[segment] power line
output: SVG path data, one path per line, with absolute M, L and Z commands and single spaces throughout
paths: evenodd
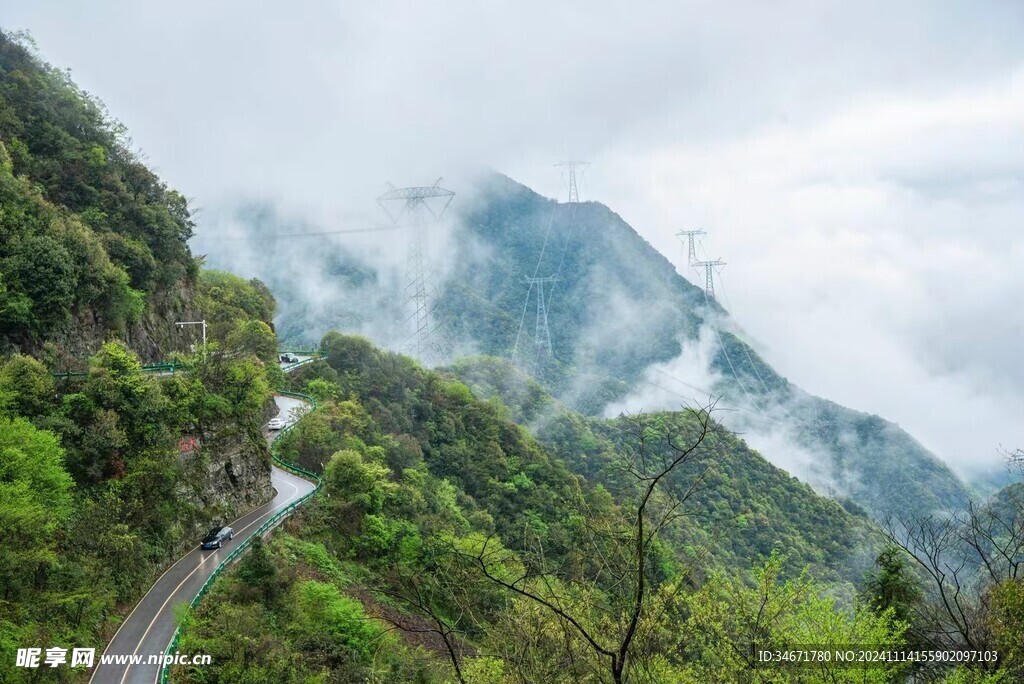
M 434 338 L 438 329 L 433 319 L 437 306 L 437 294 L 434 288 L 428 251 L 428 236 L 430 224 L 439 221 L 452 201 L 455 193 L 440 186 L 442 178 L 438 178 L 432 186 L 416 186 L 401 188 L 390 187 L 389 191 L 377 197 L 377 201 L 382 210 L 390 217 L 396 227 L 408 227 L 412 232 L 407 253 L 405 303 L 409 315 L 406 322 L 412 321 L 412 331 L 405 345 L 420 359 L 428 361 L 439 361 L 447 357 L 449 351 L 444 344 Z
M 569 192 L 569 203 L 574 203 L 579 202 L 576 169 L 579 168 L 584 169 L 591 163 L 583 161 L 570 160 L 554 164 L 555 167 L 564 167 L 568 169 Z
M 401 226 L 387 226 L 347 229 L 328 231 L 280 234 L 264 234 L 258 233 L 247 235 L 236 235 L 226 236 L 222 235 L 212 236 L 206 236 L 201 233 L 193 236 L 212 241 L 256 241 L 284 239 L 303 237 L 317 237 L 335 235 L 378 232 L 399 230 Z
M 526 314 L 529 306 L 530 296 L 533 290 L 533 283 L 530 282 L 526 295 L 521 319 L 514 344 L 511 356 L 511 360 L 514 362 L 518 353 L 519 344 L 525 321 Z M 537 278 L 546 247 L 552 227 L 555 213 L 558 205 L 557 199 L 552 201 L 552 207 L 541 251 L 532 277 Z
M 547 323 L 547 310 L 550 306 L 555 288 L 554 283 L 558 281 L 564 261 L 568 243 L 575 220 L 576 208 L 579 202 L 579 197 L 576 170 L 588 166 L 590 162 L 576 161 L 557 162 L 554 166 L 566 168 L 568 172 L 569 192 L 569 203 L 573 208 L 557 269 L 547 282 L 552 283 L 546 302 L 538 301 L 538 305 L 543 307 L 543 330 L 535 327 L 534 334 L 534 347 L 538 350 L 539 340 L 542 335 L 547 339 L 545 343 L 551 352 L 550 333 Z M 513 360 L 517 357 L 520 342 L 531 295 L 534 291 L 534 285 L 540 282 L 538 276 L 549 240 L 558 203 L 555 198 L 541 250 L 532 276 L 525 279 L 528 286 L 520 322 L 511 356 Z M 535 357 L 534 364 L 535 371 L 540 367 Z
M 558 265 L 555 272 L 555 276 L 560 276 L 567 251 L 568 244 L 571 237 L 574 226 L 576 214 L 579 202 L 572 202 L 572 210 L 569 224 L 566 230 L 566 234 Z M 556 285 L 553 284 L 549 292 L 548 303 L 549 307 L 553 297 Z
M 778 405 L 786 411 L 785 407 L 778 400 L 773 394 L 764 381 L 750 355 L 747 344 L 743 342 L 742 346 L 747 359 L 753 371 L 765 393 L 773 397 Z M 720 272 L 719 277 L 719 284 L 722 291 L 723 300 L 727 306 L 727 311 L 733 308 L 729 306 L 724 286 L 724 281 Z
M 687 259 L 688 265 L 693 266 L 697 260 L 696 258 L 695 245 L 695 238 L 699 236 L 706 235 L 705 231 L 701 229 L 676 232 L 676 235 L 682 242 L 685 238 L 688 243 Z
M 713 314 L 710 301 L 714 294 L 713 276 L 716 268 L 723 267 L 726 263 L 721 259 L 714 260 L 696 260 L 691 263 L 693 267 L 703 267 L 705 271 L 705 285 L 704 289 L 705 307 L 705 322 L 712 327 L 718 340 L 722 353 L 733 376 L 750 405 L 756 406 L 750 393 L 737 373 L 729 355 L 717 323 L 709 320 Z M 694 235 L 687 235 L 692 244 Z
M 542 278 L 533 277 L 524 279 L 532 286 L 536 285 L 536 317 L 534 341 L 534 356 L 533 373 L 535 378 L 540 376 L 547 358 L 553 356 L 550 333 L 547 316 L 544 291 L 544 284 L 553 283 L 559 279 L 556 275 Z

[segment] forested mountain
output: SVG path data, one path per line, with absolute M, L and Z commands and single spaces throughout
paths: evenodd
M 721 395 L 728 406 L 740 409 L 729 423 L 747 434 L 785 428 L 794 444 L 813 454 L 816 462 L 797 474 L 826 493 L 848 497 L 875 515 L 943 510 L 962 507 L 968 495 L 955 475 L 909 435 L 884 419 L 852 410 L 805 393 L 774 371 L 739 335 L 739 330 L 719 304 L 680 276 L 673 265 L 616 214 L 600 203 L 558 204 L 505 177 L 496 174 L 485 178 L 471 200 L 460 206 L 460 226 L 468 236 L 455 242 L 464 249 L 454 263 L 472 265 L 457 269 L 448 281 L 441 307 L 451 327 L 474 340 L 483 353 L 508 357 L 524 309 L 523 273 L 559 274 L 548 309 L 556 361 L 539 380 L 564 403 L 587 414 L 600 413 L 610 401 L 646 386 L 645 369 L 680 355 L 682 344 L 696 343 L 702 327 L 716 329 L 709 371 L 718 381 L 706 391 Z M 681 403 L 698 391 L 678 384 L 694 378 L 661 378 L 657 382 L 675 389 Z M 486 257 L 479 257 L 475 244 L 486 245 Z M 525 335 L 532 333 L 528 315 Z M 543 259 L 536 264 L 546 240 Z
M 186 244 L 193 228 L 187 203 L 131 154 L 123 131 L 63 73 L 46 65 L 20 40 L 0 33 L 0 581 L 0 681 L 83 683 L 87 669 L 11 667 L 18 649 L 49 645 L 102 648 L 158 577 L 209 524 L 223 524 L 271 497 L 270 454 L 261 429 L 272 412 L 272 393 L 288 388 L 313 395 L 318 405 L 275 443 L 281 456 L 322 475 L 322 489 L 218 579 L 196 610 L 179 610 L 182 653 L 212 655 L 209 667 L 174 667 L 172 681 L 314 683 L 360 681 L 496 684 L 531 682 L 889 682 L 913 671 L 951 682 L 1003 683 L 1024 677 L 1021 501 L 1016 488 L 958 518 L 926 517 L 887 542 L 867 513 L 932 510 L 955 503 L 962 490 L 949 472 L 893 425 L 801 394 L 744 347 L 719 306 L 708 301 L 615 215 L 599 204 L 557 205 L 501 176 L 488 176 L 461 210 L 437 317 L 447 335 L 491 356 L 462 357 L 432 370 L 363 338 L 334 331 L 310 338 L 336 323 L 385 336 L 401 324 L 400 277 L 349 249 L 315 249 L 293 242 L 250 263 L 282 284 L 282 328 L 318 347 L 321 356 L 286 377 L 277 362 L 274 295 L 262 281 L 204 268 Z M 724 400 L 778 420 L 760 401 L 777 403 L 808 445 L 849 476 L 879 477 L 837 504 L 770 463 L 722 424 L 714 402 L 688 410 L 602 417 L 606 404 L 636 390 L 649 364 L 671 357 L 709 325 L 721 325 L 722 347 L 713 361 Z M 753 658 L 756 647 L 799 645 L 999 649 L 1000 661 L 931 669 L 895 662 L 848 670 L 828 662 L 808 671 L 767 667 Z M 561 280 L 550 313 L 562 321 L 554 360 L 535 380 L 504 359 L 517 334 L 522 277 L 542 250 Z M 208 323 L 208 344 L 194 350 L 174 335 L 173 322 L 186 315 Z M 241 214 L 270 237 L 281 227 L 272 209 Z M 173 372 L 147 373 L 143 360 L 174 361 Z M 606 237 L 583 241 L 581 228 Z
M 543 681 L 552 682 L 605 681 L 603 659 L 590 656 L 577 633 L 551 639 L 559 620 L 488 577 L 488 573 L 510 574 L 516 587 L 544 593 L 606 639 L 624 628 L 622 612 L 635 585 L 621 573 L 629 564 L 630 512 L 637 495 L 623 456 L 647 444 L 649 462 L 661 461 L 684 443 L 698 443 L 701 414 L 657 414 L 644 421 L 587 419 L 565 410 L 546 428 L 541 442 L 508 420 L 509 409 L 495 398 L 484 402 L 451 375 L 425 370 L 411 359 L 375 347 L 366 339 L 328 333 L 321 344 L 324 360 L 289 375 L 293 388 L 316 395 L 320 406 L 280 440 L 280 455 L 325 474 L 325 494 L 216 588 L 215 598 L 189 618 L 181 648 L 214 653 L 218 664 L 214 671 L 178 670 L 183 681 L 236 680 L 246 675 L 267 681 L 301 681 L 319 671 L 330 680 L 449 681 L 453 662 L 460 668 L 455 679 L 465 682 Z M 834 619 L 832 637 L 895 639 L 900 628 L 881 616 L 852 618 L 853 583 L 869 565 L 856 557 L 868 523 L 775 468 L 714 422 L 695 459 L 667 473 L 663 500 L 648 515 L 665 523 L 649 546 L 652 613 L 646 614 L 630 675 L 644 681 L 730 681 L 744 666 L 717 661 L 740 634 L 690 649 L 688 658 L 679 658 L 682 618 L 712 624 L 712 594 L 691 593 L 694 587 L 734 593 L 732 630 L 750 615 L 762 591 L 780 603 L 769 622 L 780 635 L 797 615 Z M 258 651 L 245 646 L 261 634 Z M 552 402 L 538 390 L 535 403 Z
M 566 406 L 589 416 L 600 415 L 613 403 L 653 387 L 672 397 L 668 404 L 645 405 L 642 397 L 634 403 L 643 408 L 669 409 L 716 394 L 730 410 L 722 419 L 757 445 L 758 434 L 783 435 L 783 440 L 763 440 L 765 457 L 788 466 L 820 492 L 852 501 L 873 515 L 926 513 L 963 507 L 969 494 L 954 473 L 903 430 L 886 420 L 809 395 L 775 372 L 742 338 L 740 330 L 720 305 L 677 273 L 675 267 L 611 210 L 595 201 L 568 205 L 547 199 L 504 176 L 488 173 L 453 203 L 449 232 L 433 252 L 444 278 L 438 278 L 437 322 L 456 354 L 475 353 L 510 358 L 519 339 L 518 364 L 530 370 L 535 302 L 527 297 L 524 275 L 559 275 L 546 293 L 554 356 L 537 377 L 542 387 Z M 255 250 L 236 243 L 204 243 L 213 261 L 265 279 L 282 301 L 277 322 L 284 338 L 312 345 L 325 330 L 333 328 L 365 334 L 380 343 L 399 348 L 404 339 L 403 282 L 398 259 L 386 264 L 344 245 L 344 238 L 287 241 L 275 250 Z M 249 232 L 253 244 L 263 244 L 261 236 L 314 231 L 314 227 L 280 217 L 268 206 L 248 206 L 233 214 L 232 224 Z M 708 368 L 701 375 L 715 378 L 709 387 L 690 377 L 649 376 L 652 365 L 669 361 L 697 346 L 702 335 L 711 340 Z M 303 273 L 289 272 L 289 264 L 303 262 Z M 797 450 L 806 456 L 797 460 L 788 453 Z
M 130 153 L 124 132 L 104 115 L 102 106 L 75 87 L 66 74 L 43 64 L 27 47 L 0 32 L 0 681 L 83 681 L 85 670 L 49 672 L 14 667 L 17 648 L 66 645 L 101 647 L 155 579 L 213 521 L 224 521 L 271 499 L 270 456 L 260 429 L 282 375 L 276 363 L 277 341 L 271 325 L 275 300 L 260 283 L 200 268 L 186 246 L 192 225 L 185 202 Z M 172 323 L 183 315 L 209 321 L 209 345 L 198 354 L 178 353 L 199 336 L 183 336 Z M 176 361 L 174 375 L 146 373 L 142 361 Z
M 174 668 L 179 681 L 363 681 L 368 680 L 502 684 L 516 682 L 903 682 L 912 669 L 933 681 L 994 683 L 1019 671 L 1020 583 L 1002 576 L 991 584 L 984 606 L 973 591 L 958 595 L 978 644 L 996 644 L 1008 658 L 986 676 L 984 664 L 956 670 L 889 663 L 851 669 L 826 662 L 811 670 L 791 670 L 755 663 L 750 650 L 764 644 L 935 645 L 935 619 L 944 638 L 958 634 L 926 594 L 906 552 L 890 546 L 867 573 L 851 552 L 870 524 L 776 469 L 699 411 L 610 419 L 586 418 L 561 407 L 535 383 L 495 359 L 466 360 L 443 372 L 426 371 L 410 358 L 377 348 L 365 339 L 331 332 L 322 341 L 323 360 L 288 376 L 293 388 L 316 395 L 319 407 L 281 440 L 281 455 L 324 473 L 324 492 L 267 545 L 261 545 L 213 589 L 212 599 L 185 618 L 181 648 L 215 654 L 211 669 Z M 684 458 L 679 469 L 669 468 L 656 507 L 640 509 L 647 477 L 673 458 Z M 640 555 L 630 553 L 641 520 L 659 523 Z M 632 605 L 641 605 L 634 638 L 621 653 L 613 650 L 628 633 Z M 546 417 L 536 439 L 509 420 Z M 611 652 L 627 660 L 617 672 Z M 859 576 L 856 594 L 844 578 Z M 466 378 L 480 397 L 451 376 Z
M 45 352 L 47 356 L 69 368 L 93 352 L 111 335 L 123 340 L 149 362 L 183 346 L 175 344 L 173 322 L 189 314 L 197 267 L 186 246 L 194 225 L 184 197 L 168 188 L 138 159 L 123 127 L 106 116 L 102 104 L 76 87 L 67 74 L 40 61 L 23 43 L 0 31 L 0 207 L 0 352 Z
M 866 539 L 867 513 L 847 499 L 845 514 L 839 504 L 814 493 L 807 485 L 774 466 L 733 434 L 723 434 L 713 456 L 714 469 L 706 475 L 703 488 L 695 495 L 696 524 L 687 526 L 686 533 L 705 541 L 717 535 L 711 556 L 725 568 L 746 567 L 775 550 L 785 549 L 792 568 L 815 567 L 819 576 L 860 577 L 871 558 L 864 555 L 873 543 Z M 630 428 L 636 416 L 625 416 L 609 419 L 583 416 L 559 404 L 534 381 L 505 360 L 481 357 L 462 359 L 446 369 L 468 385 L 479 398 L 496 400 L 509 411 L 509 417 L 531 428 L 540 443 L 582 477 L 615 489 L 617 455 L 629 448 Z M 672 431 L 685 416 L 684 412 L 654 412 L 643 416 L 662 431 Z M 683 470 L 683 475 L 693 477 L 695 472 Z M 697 544 L 692 538 L 679 544 Z

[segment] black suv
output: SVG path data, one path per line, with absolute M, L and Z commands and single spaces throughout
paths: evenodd
M 226 527 L 217 527 L 210 530 L 203 540 L 201 545 L 203 549 L 218 549 L 222 547 L 225 542 L 233 538 L 234 529 Z

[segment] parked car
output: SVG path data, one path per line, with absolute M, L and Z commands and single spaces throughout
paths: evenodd
M 275 431 L 283 429 L 287 424 L 285 420 L 281 418 L 274 418 L 269 421 L 268 426 L 268 430 Z
M 295 355 L 290 353 L 280 354 L 280 361 L 283 363 L 299 363 L 299 358 Z
M 224 526 L 212 528 L 203 539 L 201 545 L 204 550 L 221 548 L 225 542 L 231 540 L 234 532 L 232 528 Z

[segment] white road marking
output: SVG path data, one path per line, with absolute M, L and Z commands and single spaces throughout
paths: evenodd
M 158 610 L 141 636 L 132 654 L 136 655 L 141 647 L 156 621 L 160 616 L 167 605 L 174 597 L 183 584 L 209 560 L 218 554 L 214 553 L 206 556 L 177 586 L 168 596 Z M 283 479 L 278 480 L 293 489 L 293 495 L 279 506 L 268 513 L 270 516 L 294 501 L 298 492 L 298 487 Z M 242 532 L 263 521 L 262 515 L 241 530 Z M 120 681 L 123 684 L 133 664 L 128 664 Z
M 135 606 L 118 628 L 101 655 L 106 655 L 122 629 L 149 595 L 157 586 L 164 576 L 172 570 L 180 563 L 190 557 L 192 553 L 202 546 L 198 545 L 191 549 L 160 575 L 143 597 Z M 185 582 L 212 557 L 217 554 L 212 554 L 205 557 L 177 586 L 162 604 L 140 638 L 132 654 L 136 655 L 144 642 L 155 622 L 169 602 Z M 299 488 L 286 479 L 279 476 L 276 481 L 288 485 L 293 490 L 292 495 L 281 505 L 268 512 L 267 518 L 271 517 L 294 501 L 299 493 Z M 120 683 L 123 684 L 132 664 L 127 664 Z M 91 684 L 100 668 L 95 668 L 87 684 Z M 265 517 L 261 516 L 257 520 L 241 529 L 245 531 Z M 233 521 L 234 524 L 254 512 L 250 511 Z M 277 469 L 282 473 L 290 477 L 301 479 L 282 469 Z M 305 405 L 309 403 L 301 400 L 294 400 L 297 405 Z M 159 679 L 161 670 L 158 668 L 156 683 Z M 286 399 L 276 394 L 275 399 Z M 280 492 L 278 489 L 275 494 L 275 499 Z M 272 471 L 272 483 L 275 481 Z M 295 369 L 290 367 L 286 372 Z
M 198 545 L 187 552 L 159 576 L 144 596 L 136 605 L 120 625 L 101 655 L 106 655 L 121 630 L 134 614 L 149 595 L 157 586 L 164 576 L 176 567 L 180 563 L 190 556 L 195 550 L 201 547 Z M 92 684 L 92 681 L 100 668 L 95 668 L 89 680 L 88 684 Z

